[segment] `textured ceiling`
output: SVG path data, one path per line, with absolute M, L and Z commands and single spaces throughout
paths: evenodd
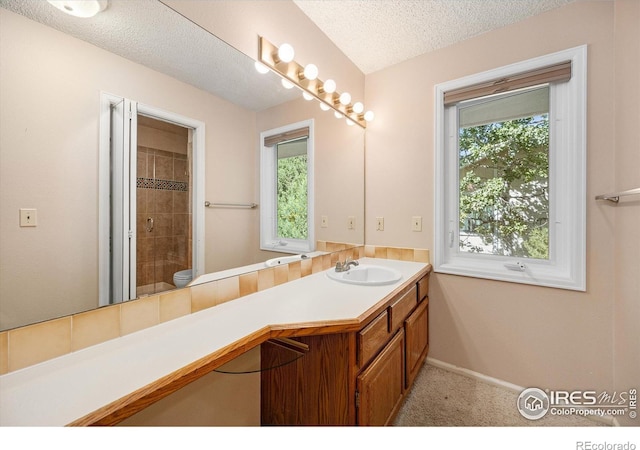
M 328 36 L 363 73 L 368 74 L 419 55 L 444 47 L 494 29 L 505 26 L 578 0 L 293 0 L 296 5 Z
M 284 90 L 275 74 L 260 75 L 254 70 L 252 60 L 178 14 L 157 0 L 109 0 L 108 9 L 89 20 L 78 20 L 59 11 L 43 0 L 0 0 L 0 6 L 195 86 L 253 111 L 259 111 L 295 98 L 299 95 L 295 90 Z M 522 19 L 578 0 L 293 0 L 296 5 L 366 74 Z
M 258 111 L 298 97 L 300 93 L 283 88 L 276 74 L 260 75 L 254 68 L 252 59 L 231 47 L 213 35 L 188 20 L 157 0 L 110 0 L 106 10 L 90 19 L 79 19 L 68 15 L 54 8 L 43 0 L 0 0 L 0 6 L 128 59 L 207 91 L 249 110 Z

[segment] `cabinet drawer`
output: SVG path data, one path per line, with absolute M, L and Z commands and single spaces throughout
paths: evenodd
M 418 302 L 420 302 L 425 299 L 428 295 L 429 281 L 429 276 L 427 275 L 418 281 Z
M 401 327 L 404 321 L 417 304 L 417 289 L 415 285 L 390 306 L 389 310 L 390 316 L 390 330 L 392 333 Z
M 360 368 L 364 367 L 369 361 L 386 343 L 390 335 L 388 327 L 388 314 L 386 310 L 358 333 L 358 364 Z

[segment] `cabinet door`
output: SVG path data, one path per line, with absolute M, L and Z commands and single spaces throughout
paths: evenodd
M 405 322 L 406 342 L 406 388 L 410 387 L 421 367 L 422 363 L 427 355 L 429 346 L 428 329 L 428 297 L 425 301 L 421 302 L 414 312 L 409 316 Z
M 380 426 L 389 424 L 400 406 L 403 398 L 404 390 L 404 330 L 401 329 L 380 354 L 357 378 L 357 389 L 359 394 L 358 425 Z

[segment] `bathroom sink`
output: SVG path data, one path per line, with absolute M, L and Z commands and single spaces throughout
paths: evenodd
M 326 272 L 328 277 L 337 281 L 350 284 L 365 285 L 374 285 L 374 286 L 390 284 L 398 281 L 402 278 L 402 274 L 398 271 L 390 268 L 373 265 L 361 265 L 350 268 L 347 272 L 336 272 L 334 268 Z

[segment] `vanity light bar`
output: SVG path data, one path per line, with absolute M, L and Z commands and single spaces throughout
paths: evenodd
M 293 84 L 325 105 L 325 109 L 332 109 L 343 116 L 348 120 L 366 129 L 367 121 L 365 115 L 372 120 L 373 114 L 369 111 L 365 114 L 358 112 L 358 108 L 351 104 L 351 99 L 349 95 L 345 93 L 341 94 L 333 89 L 328 92 L 323 89 L 324 82 L 316 77 L 310 77 L 300 76 L 300 74 L 304 74 L 305 68 L 293 60 L 286 62 L 278 57 L 278 48 L 260 35 L 259 40 L 259 51 L 258 49 L 259 62 L 279 75 L 285 80 Z M 342 97 L 343 102 L 339 101 Z

